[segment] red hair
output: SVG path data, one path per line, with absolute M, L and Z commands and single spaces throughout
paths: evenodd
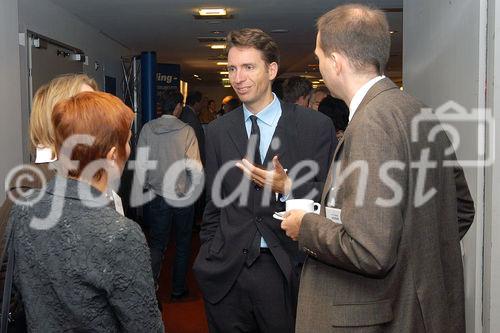
M 112 147 L 116 147 L 120 159 L 126 159 L 126 147 L 135 113 L 118 98 L 110 94 L 102 92 L 83 92 L 59 102 L 54 107 L 52 114 L 52 122 L 55 134 L 55 148 L 58 156 L 62 153 L 61 149 L 65 141 L 73 135 L 88 135 L 95 139 L 92 145 L 78 144 L 73 148 L 70 156 L 64 157 L 80 162 L 77 169 L 69 170 L 68 175 L 76 178 L 80 176 L 85 167 L 94 160 L 105 159 L 107 154 Z M 99 170 L 95 176 L 98 180 L 101 177 L 103 170 Z

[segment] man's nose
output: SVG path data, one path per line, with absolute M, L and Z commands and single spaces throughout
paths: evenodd
M 235 83 L 240 83 L 246 80 L 246 76 L 243 71 L 239 70 L 236 70 L 233 74 L 233 79 Z

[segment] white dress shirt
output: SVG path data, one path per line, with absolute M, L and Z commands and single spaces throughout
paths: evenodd
M 352 99 L 350 104 L 349 107 L 350 112 L 349 113 L 349 121 L 351 121 L 354 115 L 362 101 L 368 92 L 378 81 L 379 81 L 386 77 L 383 74 L 382 76 L 378 76 L 372 79 L 366 83 L 357 91 Z
M 46 147 L 44 147 L 40 146 L 36 148 L 35 162 L 36 164 L 53 162 L 57 159 L 53 157 L 53 153 L 51 149 Z

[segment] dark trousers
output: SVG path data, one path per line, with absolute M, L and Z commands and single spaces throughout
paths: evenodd
M 173 278 L 172 295 L 179 295 L 187 290 L 186 283 L 186 276 L 189 265 L 191 246 L 192 228 L 194 217 L 194 206 L 190 206 L 180 208 L 169 206 L 161 196 L 158 196 L 149 203 L 144 206 L 144 215 L 146 222 L 149 226 L 149 242 L 151 254 L 152 268 L 154 278 L 157 283 L 160 273 L 163 256 L 169 241 L 170 233 L 173 226 L 175 234 L 175 256 L 173 270 Z
M 241 332 L 283 333 L 294 332 L 295 320 L 294 315 L 295 311 L 291 308 L 296 302 L 292 298 L 297 296 L 296 292 L 292 292 L 288 286 L 285 278 L 272 254 L 264 251 L 250 267 L 244 266 L 235 283 L 228 294 L 219 302 L 215 304 L 205 303 L 209 329 L 210 333 L 237 333 Z

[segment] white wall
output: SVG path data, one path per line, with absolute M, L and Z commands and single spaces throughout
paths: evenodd
M 19 61 L 18 36 L 18 4 L 17 0 L 1 0 L 0 5 L 0 106 L 1 104 L 0 119 L 0 179 L 3 180 L 11 168 L 23 162 L 22 161 L 21 135 L 20 133 L 21 125 L 21 104 L 19 70 L 20 66 Z M 0 202 L 3 202 L 5 197 L 3 189 L 0 193 Z
M 484 270 L 483 307 L 484 333 L 493 333 L 500 332 L 500 226 L 498 217 L 500 216 L 500 190 L 498 186 L 500 183 L 500 164 L 496 163 L 491 167 L 486 169 L 486 198 L 485 203 Z M 495 56 L 497 52 L 500 52 L 500 40 L 495 36 L 500 36 L 500 6 L 496 5 L 494 1 L 489 1 L 488 6 L 488 43 L 487 80 L 488 84 L 487 89 L 487 106 L 494 110 L 495 126 L 498 130 L 500 127 L 500 86 L 495 83 L 497 78 L 500 78 L 500 63 Z M 500 144 L 494 146 L 496 159 L 500 159 Z
M 484 107 L 485 101 L 486 51 L 486 0 L 451 1 L 447 0 L 404 0 L 404 18 L 403 77 L 405 90 L 417 97 L 431 107 L 435 108 L 450 100 L 454 100 L 470 110 L 476 107 Z M 467 180 L 476 204 L 476 220 L 464 239 L 465 255 L 464 259 L 467 332 L 481 332 L 482 288 L 483 216 L 483 208 L 484 170 L 480 168 L 467 168 L 465 171 Z M 477 128 L 460 133 L 462 141 L 457 153 L 459 158 L 466 155 L 477 154 L 478 133 Z
M 89 65 L 84 67 L 84 72 L 95 78 L 101 87 L 104 81 L 104 75 L 116 77 L 117 95 L 122 98 L 121 84 L 122 80 L 121 57 L 131 54 L 131 50 L 102 34 L 95 28 L 83 22 L 79 18 L 47 0 L 17 0 L 19 4 L 19 32 L 24 33 L 31 31 L 79 49 L 83 50 L 89 58 Z M 22 113 L 24 158 L 27 158 L 28 137 L 27 128 L 29 113 L 28 95 L 27 46 L 20 46 L 21 78 Z M 101 71 L 94 71 L 94 61 L 98 61 L 101 65 Z M 1 0 L 9 2 L 11 0 Z

